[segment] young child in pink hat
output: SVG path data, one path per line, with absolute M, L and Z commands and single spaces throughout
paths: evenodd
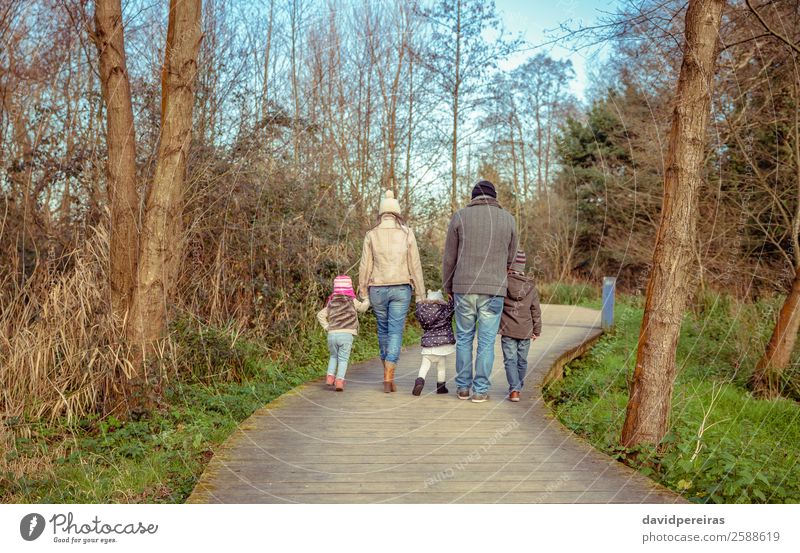
M 317 313 L 317 317 L 324 330 L 328 333 L 327 339 L 330 355 L 325 384 L 334 386 L 336 391 L 344 391 L 345 377 L 353 342 L 359 328 L 358 313 L 364 313 L 369 307 L 369 299 L 358 300 L 354 292 L 351 278 L 346 275 L 338 275 L 334 280 L 333 293 L 328 297 L 325 307 Z

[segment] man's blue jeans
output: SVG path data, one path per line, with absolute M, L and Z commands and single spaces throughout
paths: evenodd
M 380 354 L 382 360 L 397 363 L 401 348 L 406 317 L 409 309 L 413 287 L 407 283 L 402 285 L 382 286 L 369 286 L 369 300 L 376 317 Z
M 495 296 L 480 294 L 455 294 L 456 346 L 456 388 L 471 388 L 475 394 L 488 394 L 494 358 L 494 345 L 500 323 L 504 300 L 504 296 Z M 473 377 L 473 344 L 476 331 L 478 340 L 474 371 Z
M 513 391 L 521 391 L 527 371 L 528 365 L 527 357 L 529 352 L 531 341 L 530 339 L 517 339 L 507 336 L 502 336 L 501 341 L 504 360 L 504 364 L 509 387 L 509 393 Z

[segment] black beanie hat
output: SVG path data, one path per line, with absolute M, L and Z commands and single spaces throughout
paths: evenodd
M 486 180 L 482 180 L 477 183 L 473 189 L 471 197 L 474 199 L 475 198 L 482 195 L 489 196 L 496 199 L 497 195 L 494 185 L 490 182 Z

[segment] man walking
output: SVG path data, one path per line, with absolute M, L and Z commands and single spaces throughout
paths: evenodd
M 495 186 L 490 182 L 484 180 L 477 183 L 472 192 L 472 201 L 453 215 L 448 228 L 443 257 L 443 286 L 446 292 L 455 297 L 456 343 L 456 382 L 458 399 L 470 399 L 470 388 L 473 392 L 472 402 L 487 402 L 494 357 L 494 345 L 500 322 L 507 286 L 507 270 L 515 259 L 517 243 L 515 218 L 497 203 Z M 478 342 L 473 373 L 473 342 L 477 331 Z

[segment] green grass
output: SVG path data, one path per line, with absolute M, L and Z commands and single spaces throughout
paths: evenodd
M 180 378 L 175 378 L 165 390 L 163 407 L 147 420 L 122 422 L 114 418 L 89 417 L 71 424 L 61 421 L 54 425 L 30 424 L 31 438 L 17 438 L 13 447 L 6 454 L 8 461 L 46 464 L 46 470 L 31 471 L 23 477 L 0 473 L 0 500 L 7 503 L 105 503 L 122 502 L 181 503 L 188 497 L 211 456 L 211 449 L 225 441 L 239 423 L 257 409 L 289 390 L 307 381 L 324 375 L 328 356 L 325 333 L 317 327 L 297 341 L 307 346 L 282 363 L 270 360 L 258 344 L 241 338 L 234 341 L 226 330 L 192 326 L 180 321 L 175 326 L 177 338 L 187 356 L 182 360 Z M 362 361 L 379 355 L 373 317 L 365 316 L 351 355 L 351 362 Z M 406 328 L 404 344 L 417 344 L 420 336 L 418 328 L 409 323 Z M 232 381 L 221 382 L 222 376 L 235 377 Z
M 800 502 L 800 404 L 791 399 L 763 400 L 754 398 L 747 390 L 746 383 L 770 330 L 770 315 L 780 303 L 780 297 L 749 304 L 740 303 L 725 295 L 702 294 L 684 320 L 677 354 L 678 374 L 674 389 L 670 432 L 659 450 L 644 448 L 637 451 L 627 451 L 618 445 L 627 402 L 627 383 L 633 372 L 639 328 L 643 312 L 641 298 L 618 297 L 615 332 L 604 336 L 589 353 L 566 367 L 564 380 L 554 383 L 545 390 L 545 398 L 561 422 L 600 449 L 627 463 L 694 502 L 755 503 Z M 584 299 L 581 304 L 597 307 L 597 299 Z

